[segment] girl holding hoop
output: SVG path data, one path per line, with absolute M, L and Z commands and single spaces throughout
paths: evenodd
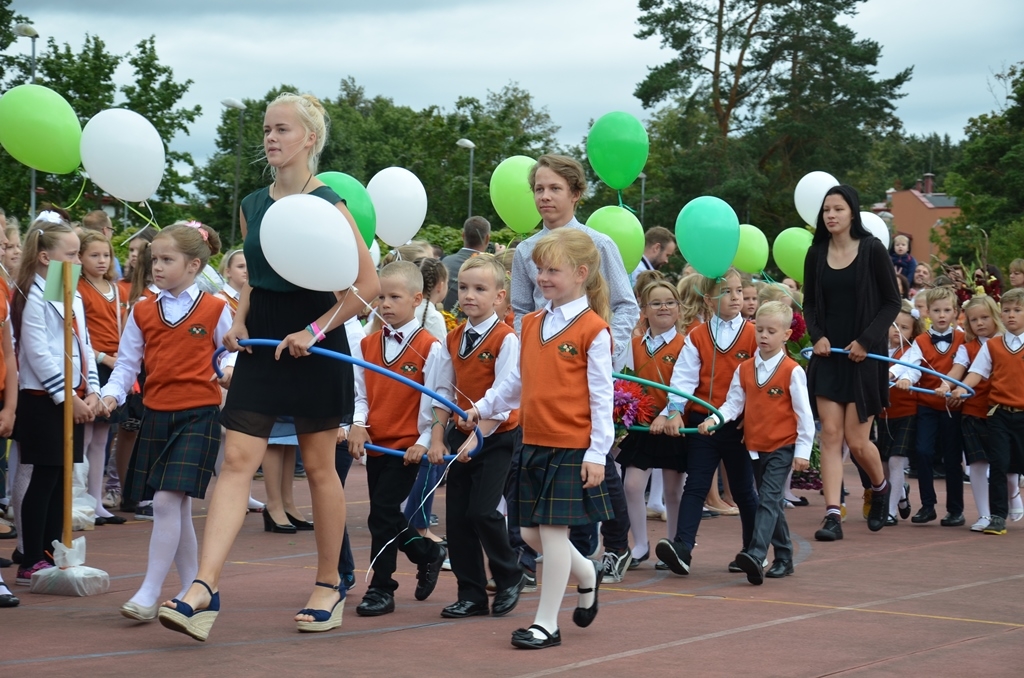
M 337 571 L 346 514 L 344 494 L 334 463 L 338 427 L 351 417 L 354 395 L 352 369 L 348 364 L 309 354 L 308 348 L 316 341 L 329 350 L 349 353 L 344 323 L 365 305 L 356 294 L 307 291 L 283 279 L 269 265 L 260 244 L 260 225 L 267 208 L 285 196 L 306 193 L 328 200 L 342 212 L 356 236 L 360 269 L 354 286 L 364 299 L 378 296 L 379 285 L 371 257 L 342 199 L 315 177 L 318 159 L 327 139 L 327 118 L 321 103 L 313 96 L 282 93 L 267 108 L 264 120 L 264 150 L 274 178 L 274 183 L 249 195 L 242 201 L 240 218 L 248 276 L 232 328 L 223 340 L 226 349 L 240 352 L 222 416 L 226 431 L 225 462 L 211 499 L 198 577 L 182 598 L 163 605 L 189 621 L 168 627 L 189 634 L 192 626 L 209 627 L 219 610 L 218 581 L 232 544 L 245 517 L 250 481 L 263 456 L 274 421 L 281 415 L 293 415 L 312 497 L 318 555 L 316 586 L 295 619 L 300 630 L 322 631 L 341 624 L 340 616 L 326 625 L 332 610 L 346 594 Z M 285 337 L 276 348 L 241 349 L 239 341 L 252 337 Z M 203 624 L 197 624 L 200 615 L 207 616 Z
M 818 541 L 832 541 L 843 538 L 840 509 L 840 495 L 843 475 L 842 450 L 844 438 L 858 464 L 866 471 L 872 483 L 872 503 L 868 521 L 869 530 L 878 531 L 884 526 L 889 500 L 889 488 L 876 446 L 869 439 L 872 421 L 889 403 L 888 364 L 865 359 L 868 353 L 887 354 L 888 330 L 902 308 L 893 266 L 885 246 L 862 225 L 858 193 L 850 186 L 840 185 L 828 190 L 819 213 L 814 238 L 805 260 L 804 315 L 814 349 L 807 376 L 812 406 L 821 423 L 821 467 L 827 511 L 821 528 L 814 534 Z M 832 347 L 848 349 L 849 355 L 831 354 Z

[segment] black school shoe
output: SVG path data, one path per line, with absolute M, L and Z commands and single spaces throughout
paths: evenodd
M 487 616 L 490 612 L 486 603 L 476 603 L 464 600 L 460 600 L 444 608 L 440 614 L 441 617 L 455 619 L 466 618 L 474 616 Z
M 948 513 L 941 519 L 940 524 L 947 527 L 957 527 L 965 525 L 965 518 L 962 513 L 956 514 Z
M 822 527 L 815 532 L 814 538 L 818 541 L 829 542 L 843 539 L 843 533 L 840 515 L 829 513 L 825 517 L 822 523 Z
M 746 574 L 748 582 L 754 585 L 759 585 L 763 584 L 765 576 L 764 569 L 762 563 L 747 553 L 741 551 L 735 558 L 736 563 L 742 571 Z
M 915 515 L 911 518 L 911 522 L 915 524 L 922 524 L 937 520 L 937 515 L 933 507 L 922 506 Z
M 898 510 L 900 518 L 905 520 L 909 518 L 911 513 L 911 506 L 909 501 L 910 487 L 909 483 L 904 483 L 904 499 L 901 499 L 898 503 Z
M 598 610 L 598 591 L 603 578 L 602 565 L 595 562 L 595 585 L 591 588 L 583 588 L 577 587 L 577 593 L 582 594 L 593 593 L 594 598 L 592 604 L 589 608 L 576 607 L 573 613 L 573 622 L 579 627 L 584 628 L 589 626 L 596 617 Z
M 543 649 L 560 645 L 561 641 L 560 632 L 557 630 L 552 634 L 542 627 L 538 625 L 532 625 L 527 629 L 518 629 L 512 634 L 511 644 L 515 647 L 522 649 Z M 538 629 L 545 637 L 541 639 L 536 639 L 530 629 Z
M 381 589 L 373 588 L 369 588 L 363 598 L 361 602 L 356 609 L 357 615 L 367 617 L 380 616 L 394 612 L 395 608 L 394 597 L 392 593 Z
M 438 546 L 438 557 L 433 561 L 427 564 L 418 566 L 417 575 L 417 585 L 414 594 L 415 599 L 419 601 L 426 600 L 431 594 L 436 586 L 441 568 L 447 556 L 447 549 L 443 546 Z
M 781 578 L 794 574 L 794 569 L 792 560 L 775 560 L 768 571 L 765 572 L 765 578 Z

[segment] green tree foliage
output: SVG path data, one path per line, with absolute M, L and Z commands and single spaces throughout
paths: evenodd
M 962 156 L 949 173 L 946 183 L 947 191 L 956 196 L 962 215 L 947 228 L 944 236 L 939 236 L 944 255 L 953 260 L 975 261 L 982 259 L 987 249 L 987 262 L 1003 266 L 1024 253 L 1024 61 L 995 76 L 996 82 L 1005 88 L 1005 104 L 998 110 L 971 118 L 965 130 L 967 137 L 962 146 Z

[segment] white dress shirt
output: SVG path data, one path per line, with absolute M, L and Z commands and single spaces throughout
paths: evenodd
M 640 262 L 630 275 L 630 283 L 635 286 L 636 282 L 638 276 L 645 271 L 655 270 L 649 261 L 644 255 L 642 257 Z
M 107 383 L 101 390 L 101 397 L 114 396 L 119 406 L 124 403 L 138 376 L 144 358 L 145 344 L 142 332 L 134 318 L 134 306 L 130 313 L 120 340 L 117 359 L 111 375 Z M 160 290 L 154 300 L 142 299 L 136 305 L 146 303 L 161 303 L 163 315 L 167 322 L 174 324 L 183 318 L 192 308 L 201 291 L 197 285 L 193 284 L 176 297 L 166 290 Z M 222 346 L 224 336 L 231 328 L 233 320 L 230 309 L 225 303 L 212 337 L 216 346 Z M 222 359 L 221 367 L 233 367 L 237 353 L 226 353 Z M 188 403 L 182 403 L 182 409 L 187 409 Z
M 614 424 L 613 420 L 614 392 L 610 333 L 606 330 L 597 335 L 587 350 L 588 362 L 587 367 L 589 399 L 591 414 L 591 427 L 590 444 L 584 455 L 584 461 L 603 465 L 614 441 Z M 507 378 L 489 389 L 483 399 L 474 404 L 482 419 L 492 419 L 496 413 L 519 408 L 521 403 L 522 385 L 520 366 L 518 362 Z M 542 328 L 542 338 L 546 339 L 561 331 L 574 319 L 589 308 L 586 296 L 554 308 L 550 302 L 546 305 Z M 558 375 L 550 375 L 554 379 Z
M 364 368 L 358 365 L 353 365 L 355 392 L 353 422 L 363 424 L 367 421 L 371 404 L 368 403 Z M 395 330 L 402 335 L 402 342 L 389 337 L 384 343 L 384 358 L 389 363 L 393 362 L 407 347 L 412 337 L 420 327 L 419 319 L 414 318 Z M 429 448 L 431 432 L 430 428 L 433 421 L 432 415 L 424 416 L 424 412 L 430 412 L 432 398 L 419 392 L 418 421 L 419 437 L 416 443 Z M 426 356 L 419 356 L 425 359 L 423 371 L 424 384 L 436 383 L 437 378 L 435 373 L 439 365 L 442 342 L 435 341 Z M 394 397 L 410 397 L 403 391 L 409 387 L 399 385 L 395 387 L 404 390 L 396 393 Z M 369 435 L 372 442 L 374 436 L 374 432 L 370 430 Z
M 915 365 L 921 365 L 926 362 L 916 340 L 900 360 Z M 953 363 L 967 368 L 971 365 L 965 346 L 961 345 L 957 350 L 954 356 Z M 906 373 L 912 370 L 912 368 L 894 364 L 890 371 L 897 380 L 907 377 Z M 932 336 L 940 336 L 954 332 L 963 332 L 959 327 L 951 327 L 944 333 L 935 332 L 933 328 L 928 330 L 928 334 Z M 946 345 L 944 350 L 938 346 L 935 347 L 938 352 L 944 355 L 950 350 L 952 343 Z M 931 369 L 935 369 L 932 365 L 923 365 Z M 930 341 L 930 337 L 922 340 Z M 912 378 L 912 383 L 917 383 Z
M 797 368 L 791 372 L 790 387 L 790 397 L 797 420 L 797 436 L 794 458 L 810 459 L 812 443 L 815 433 L 815 426 L 810 404 L 806 381 L 806 375 L 803 369 Z M 738 367 L 733 375 L 725 403 L 719 409 L 726 422 L 734 421 L 744 413 L 746 401 L 746 393 L 740 381 L 740 368 Z M 762 359 L 760 350 L 755 353 L 754 361 L 755 367 L 755 376 L 758 386 L 763 386 L 772 376 L 787 353 L 784 348 L 767 360 Z M 772 452 L 775 450 L 748 450 L 752 452 Z M 710 417 L 718 421 L 713 413 Z
M 663 333 L 656 335 L 652 335 L 650 328 L 643 334 L 643 344 L 651 355 L 664 345 L 670 343 L 674 340 L 678 333 L 677 329 L 673 326 Z M 637 369 L 634 358 L 633 352 L 629 351 L 626 357 L 625 367 L 631 370 Z
M 427 383 L 427 387 L 455 404 L 456 376 L 452 357 L 448 350 L 446 342 L 441 342 L 439 354 L 439 365 L 433 376 L 433 380 Z M 519 362 L 519 340 L 513 331 L 505 336 L 495 361 L 493 385 L 502 383 L 510 377 Z M 480 344 L 488 333 L 500 322 L 496 314 L 493 314 L 476 326 L 467 320 L 466 328 L 480 335 L 474 348 Z M 488 419 L 499 422 L 507 421 L 511 410 L 504 410 L 492 414 Z M 432 406 L 451 413 L 449 407 L 435 399 L 431 401 Z M 462 345 L 459 349 L 461 355 L 467 355 L 466 335 L 464 331 Z M 426 416 L 432 424 L 433 411 L 422 412 L 420 417 Z
M 437 309 L 436 306 L 424 298 L 416 310 L 416 317 L 424 328 L 440 341 L 443 342 L 447 334 L 447 328 L 444 317 Z
M 698 386 L 702 364 L 700 355 L 692 340 L 692 333 L 685 338 L 682 351 L 675 365 L 670 383 L 672 387 L 686 393 L 693 394 Z M 709 321 L 711 333 L 718 348 L 724 350 L 732 345 L 747 321 L 740 314 L 729 320 L 723 320 L 715 314 Z M 670 410 L 683 411 L 689 401 L 669 392 L 667 405 L 660 414 L 667 417 Z M 704 331 L 699 328 L 695 331 Z
M 985 342 L 968 371 L 977 374 L 988 380 L 991 376 L 993 365 L 988 343 L 989 342 Z M 1018 352 L 1024 345 L 1024 332 L 1018 334 L 1014 334 L 1007 331 L 1000 337 L 992 338 L 995 340 L 1002 340 L 1006 348 L 1012 352 Z
M 908 379 L 912 385 L 917 384 L 922 375 L 921 371 L 913 368 L 898 365 L 893 362 L 890 372 L 891 376 L 895 376 L 896 367 L 900 369 L 900 379 Z M 892 359 L 898 349 L 890 346 L 888 350 L 888 356 Z M 908 349 L 898 360 L 906 361 L 906 357 L 910 349 Z M 911 346 L 917 346 L 912 343 Z

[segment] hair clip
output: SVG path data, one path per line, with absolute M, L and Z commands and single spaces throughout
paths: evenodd
M 200 234 L 204 242 L 208 242 L 208 234 L 205 225 L 195 220 L 191 220 L 186 223 L 188 227 L 196 229 Z
M 37 214 L 36 221 L 43 221 L 54 224 L 63 224 L 63 219 L 57 212 L 50 210 L 45 210 Z
M 919 309 L 915 307 L 911 311 L 911 316 L 916 320 L 920 320 L 921 318 L 921 314 Z

